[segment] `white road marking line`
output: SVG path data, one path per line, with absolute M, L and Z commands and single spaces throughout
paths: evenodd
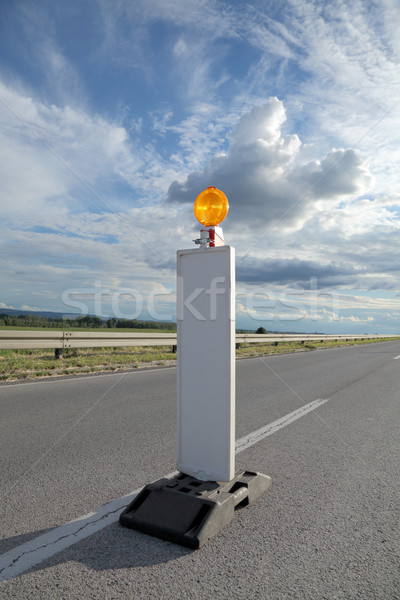
M 4 582 L 17 576 L 52 556 L 114 523 L 118 521 L 120 512 L 132 501 L 142 488 L 141 488 L 128 495 L 108 503 L 99 508 L 95 511 L 54 529 L 3 554 L 0 558 L 0 582 Z M 259 429 L 236 441 L 236 453 L 240 453 L 248 448 L 327 402 L 329 399 L 318 399 Z M 176 470 L 165 477 L 170 478 L 177 474 Z
M 313 410 L 317 408 L 328 401 L 328 399 L 318 399 L 314 401 L 273 422 L 268 425 L 253 432 L 247 436 L 243 437 L 236 442 L 236 454 L 246 449 L 277 431 Z
M 400 359 L 400 355 L 399 355 L 393 358 L 395 359 L 393 360 Z
M 13 578 L 59 552 L 95 533 L 118 520 L 119 512 L 139 493 L 139 489 L 124 497 L 106 504 L 95 511 L 54 529 L 9 551 L 0 557 L 0 582 Z

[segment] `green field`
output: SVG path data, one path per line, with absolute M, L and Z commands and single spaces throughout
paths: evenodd
M 0 350 L 0 381 L 30 380 L 45 377 L 85 374 L 100 372 L 125 371 L 143 368 L 155 368 L 163 366 L 173 366 L 176 362 L 176 356 L 173 352 L 172 346 L 144 346 L 138 347 L 67 349 L 63 351 L 63 358 L 56 360 L 52 349 L 40 350 Z M 378 343 L 395 339 L 386 338 L 377 340 L 351 341 L 296 342 L 279 342 L 278 346 L 273 343 L 243 343 L 236 351 L 237 358 L 246 358 L 296 352 L 303 352 L 349 345 Z M 146 330 L 132 330 L 142 332 Z M 121 328 L 116 331 L 121 332 Z

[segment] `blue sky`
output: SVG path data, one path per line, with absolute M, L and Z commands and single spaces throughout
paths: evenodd
M 227 194 L 231 209 L 223 225 L 226 242 L 237 249 L 237 327 L 254 329 L 262 325 L 268 330 L 399 333 L 400 326 L 400 177 L 400 6 L 398 0 L 301 0 L 230 2 L 207 0 L 117 0 L 23 1 L 2 0 L 0 7 L 0 142 L 1 272 L 0 307 L 174 320 L 175 316 L 175 262 L 177 249 L 192 247 L 199 228 L 192 211 L 195 198 L 208 184 L 219 187 Z

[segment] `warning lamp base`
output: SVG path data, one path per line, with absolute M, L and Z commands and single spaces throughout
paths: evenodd
M 221 483 L 210 481 L 204 482 L 182 473 L 172 478 L 164 478 L 145 486 L 142 490 L 120 516 L 120 523 L 129 528 L 193 549 L 197 549 L 222 530 L 233 518 L 236 510 L 246 506 L 261 496 L 271 485 L 271 478 L 260 473 L 245 471 L 230 481 Z
M 225 245 L 224 239 L 223 232 L 222 228 L 218 226 L 208 226 L 210 227 L 205 227 L 200 230 L 200 240 L 207 240 L 207 246 L 212 247 L 217 247 Z

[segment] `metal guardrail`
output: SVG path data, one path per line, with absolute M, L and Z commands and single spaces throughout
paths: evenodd
M 46 348 L 63 349 L 63 332 L 58 330 L 40 331 L 23 330 L 19 331 L 13 330 L 4 330 L 0 332 L 0 350 L 11 349 L 39 349 Z
M 366 334 L 362 335 L 358 334 L 291 334 L 236 334 L 236 343 L 242 343 L 279 342 L 298 341 L 302 342 L 309 341 L 334 341 L 343 340 L 348 341 L 355 340 L 376 339 L 392 337 L 400 337 L 400 336 L 390 336 L 382 334 Z
M 51 348 L 56 350 L 56 354 L 60 355 L 63 349 L 72 348 L 107 347 L 150 346 L 172 345 L 176 347 L 177 341 L 176 333 L 171 333 L 109 332 L 101 330 L 97 332 L 51 330 L 47 331 L 21 330 L 1 330 L 0 335 L 0 350 L 13 349 L 34 349 Z M 297 334 L 236 334 L 236 344 L 245 343 L 275 343 L 293 341 L 305 342 L 310 341 L 343 340 L 354 340 L 375 339 L 400 336 L 375 335 L 349 335 L 345 334 L 339 335 Z
M 50 348 L 59 349 L 93 347 L 147 346 L 170 345 L 176 345 L 176 333 L 119 333 L 103 331 L 96 332 L 51 330 L 47 331 L 19 330 L 4 330 L 0 332 L 0 350 L 9 349 L 35 349 Z

